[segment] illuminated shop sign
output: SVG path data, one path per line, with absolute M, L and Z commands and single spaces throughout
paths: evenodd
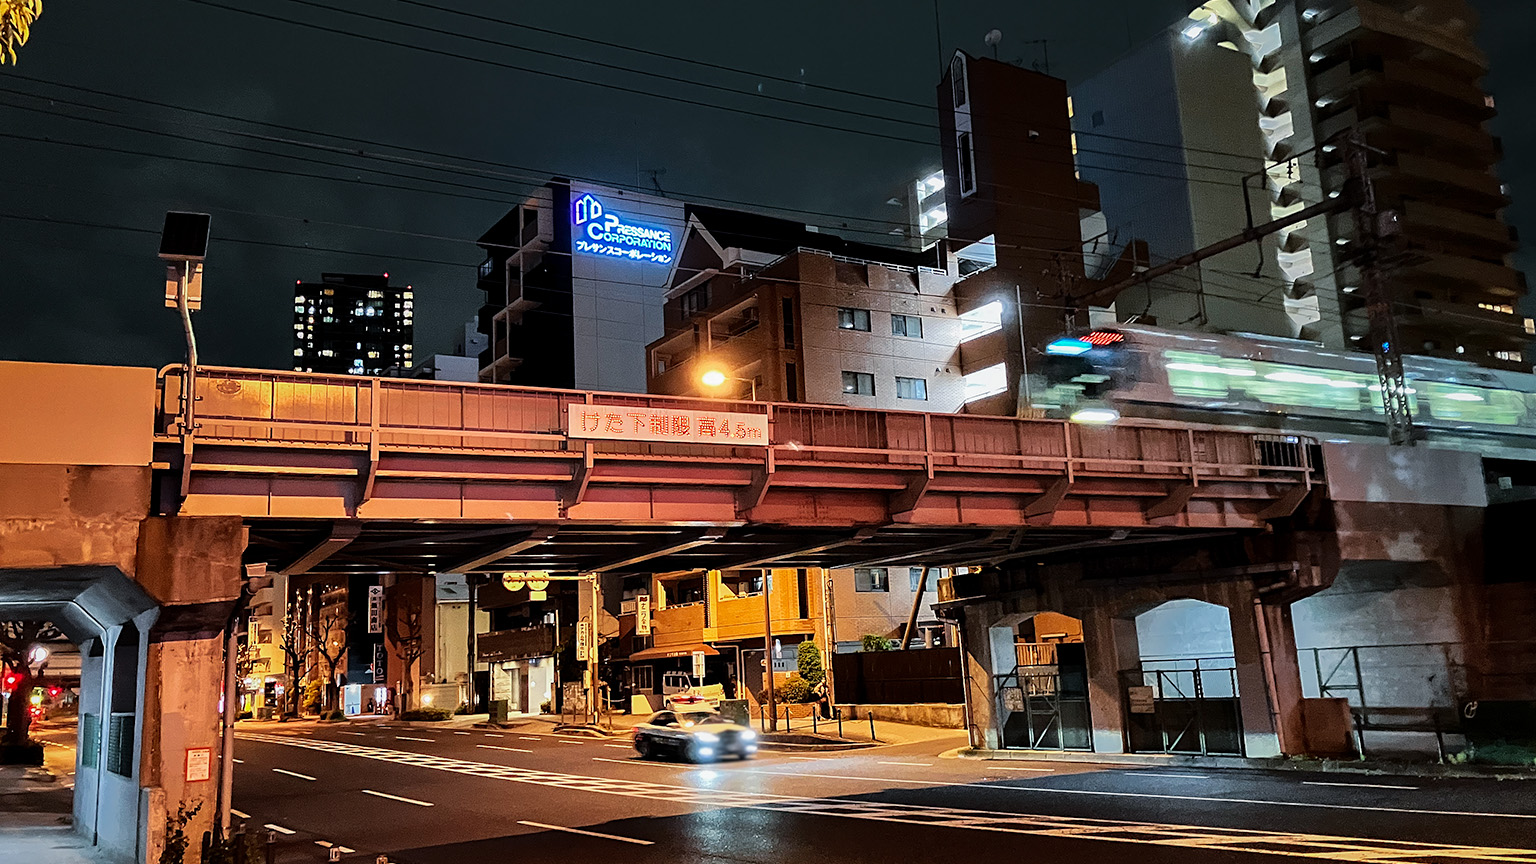
M 661 264 L 671 263 L 673 255 L 673 232 L 667 229 L 631 223 L 608 211 L 598 199 L 590 194 L 583 194 L 573 203 L 572 224 L 577 230 L 573 240 L 573 251 Z

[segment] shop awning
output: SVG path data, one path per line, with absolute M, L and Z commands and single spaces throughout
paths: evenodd
M 696 643 L 681 646 L 655 647 L 637 652 L 629 657 L 629 661 L 639 661 L 660 659 L 688 657 L 695 653 L 701 653 L 707 656 L 718 656 L 719 652 L 710 645 L 702 643 Z

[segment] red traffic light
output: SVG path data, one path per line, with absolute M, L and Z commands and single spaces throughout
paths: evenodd
M 61 688 L 57 687 L 51 687 L 47 690 L 50 697 L 55 697 L 59 696 L 61 692 Z
M 4 677 L 3 684 L 0 684 L 0 692 L 10 693 L 14 691 L 20 676 L 13 673 L 7 673 Z

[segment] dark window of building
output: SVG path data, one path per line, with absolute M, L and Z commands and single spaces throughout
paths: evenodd
M 838 308 L 838 328 L 867 332 L 871 331 L 871 322 L 869 310 L 852 308 Z
M 966 67 L 963 57 L 957 54 L 953 59 L 951 72 L 954 104 L 957 109 L 966 105 L 967 99 Z
M 791 298 L 784 298 L 781 305 L 782 315 L 783 343 L 784 347 L 789 348 L 795 347 L 794 305 Z
M 855 568 L 854 573 L 856 592 L 889 592 L 888 570 L 884 568 Z
M 1091 123 L 1093 128 L 1097 128 L 1103 126 L 1105 122 L 1103 110 L 1095 110 L 1091 116 Z
M 722 584 L 729 589 L 736 597 L 761 594 L 763 589 L 763 570 L 742 570 L 740 571 L 728 571 L 722 574 Z
M 797 368 L 795 363 L 785 363 L 785 388 L 786 400 L 792 402 L 798 401 L 798 389 Z
M 920 567 L 910 567 L 909 571 L 910 589 L 913 593 L 917 592 L 924 568 Z M 934 575 L 931 573 L 930 578 Z
M 689 290 L 681 299 L 681 313 L 685 318 L 703 312 L 708 305 L 709 299 L 708 285 Z
M 797 575 L 797 589 L 798 619 L 809 619 L 809 590 L 807 573 L 806 569 L 799 569 Z
M 891 333 L 895 335 L 921 339 L 923 335 L 922 330 L 922 319 L 917 316 L 898 314 L 891 314 Z
M 872 374 L 860 372 L 842 371 L 842 378 L 843 392 L 847 394 L 867 396 L 874 396 L 874 380 Z
M 652 666 L 648 665 L 638 665 L 631 667 L 632 677 L 631 690 L 638 692 L 649 692 L 653 690 Z
M 926 385 L 926 380 L 921 378 L 911 378 L 896 376 L 896 395 L 898 399 L 927 400 Z
M 974 157 L 971 132 L 960 132 L 957 136 L 958 161 L 962 196 L 972 194 L 976 191 L 976 182 L 974 174 Z

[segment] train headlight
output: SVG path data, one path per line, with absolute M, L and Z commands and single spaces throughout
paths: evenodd
M 1112 423 L 1121 418 L 1119 412 L 1106 406 L 1085 406 L 1073 412 L 1070 417 L 1071 421 L 1075 423 L 1095 425 Z

